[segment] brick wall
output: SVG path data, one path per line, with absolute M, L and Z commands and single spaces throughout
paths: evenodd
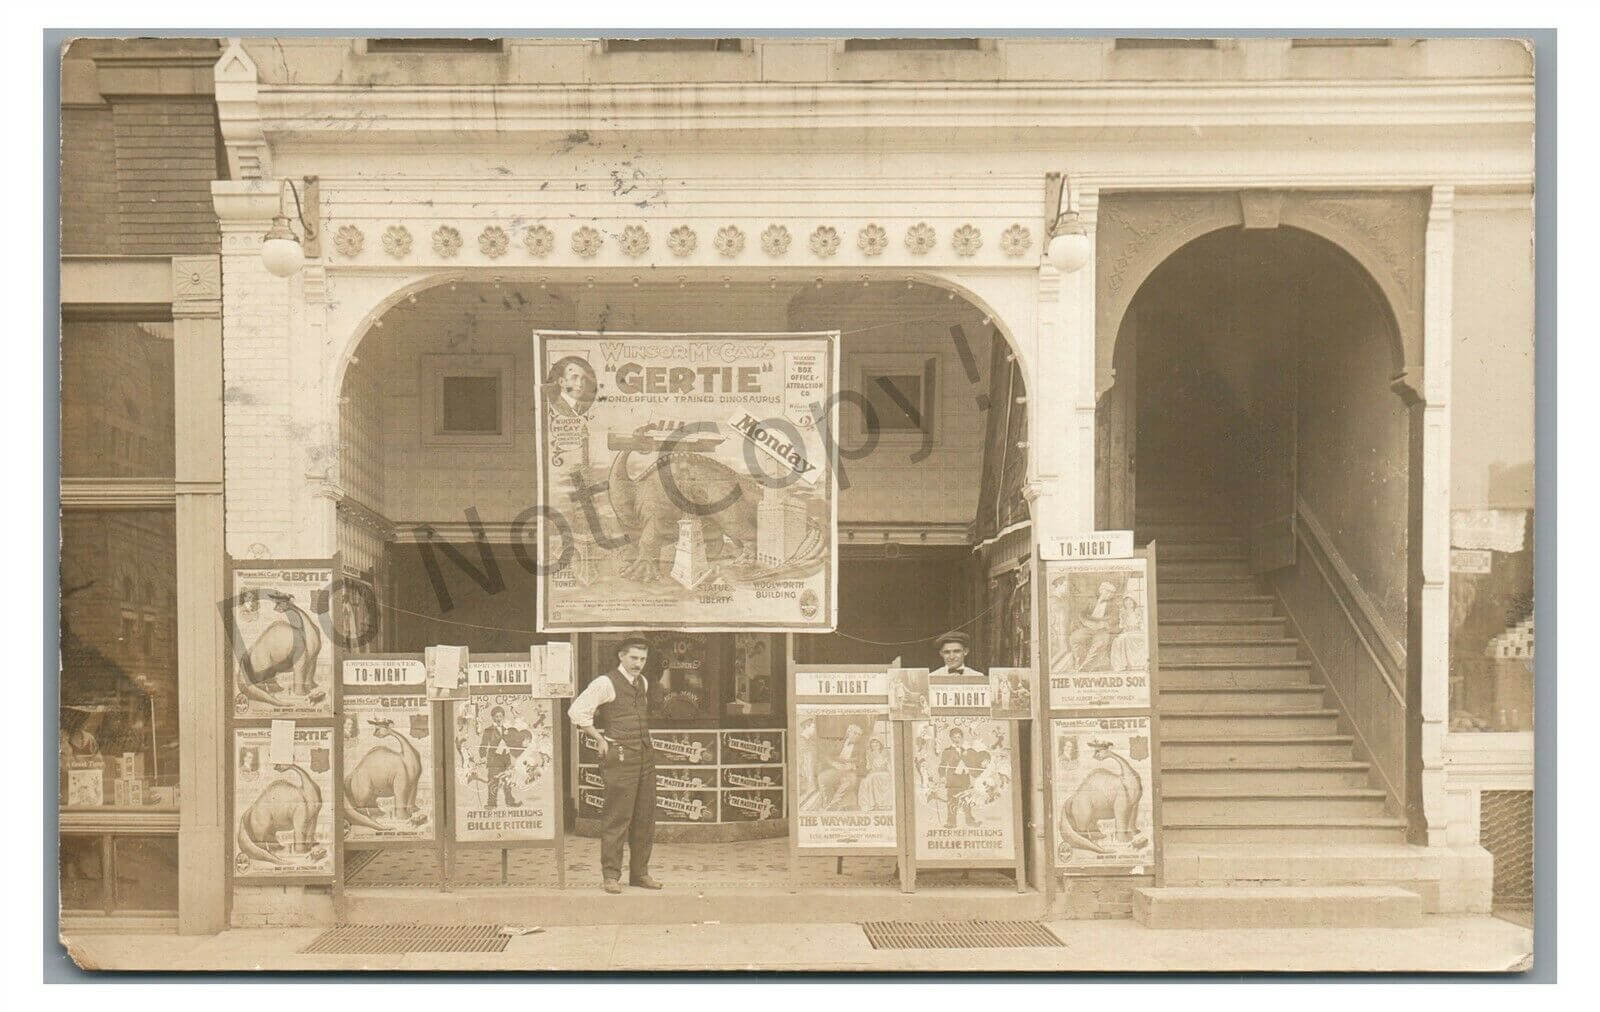
M 123 255 L 217 253 L 220 249 L 220 233 L 210 193 L 210 182 L 217 177 L 217 119 L 211 98 L 121 98 L 111 104 L 115 152 L 118 231 Z
M 115 149 L 111 107 L 63 108 L 61 128 L 61 231 L 62 253 L 112 255 L 119 253 L 120 239 L 117 212 Z
M 227 551 L 235 557 L 248 557 L 251 544 L 262 543 L 274 557 L 297 557 L 293 544 L 294 490 L 304 483 L 304 438 L 293 422 L 293 381 L 288 286 L 291 282 L 266 273 L 256 249 L 223 256 L 223 286 L 228 295 L 228 310 L 223 326 L 225 497 Z
M 293 885 L 241 885 L 234 888 L 231 923 L 234 928 L 295 927 L 331 925 L 336 921 L 331 892 L 328 887 Z
M 1111 878 L 1066 878 L 1064 886 L 1057 895 L 1050 915 L 1067 919 L 1127 919 L 1132 917 L 1132 897 L 1134 889 L 1154 886 L 1154 878 L 1147 875 Z

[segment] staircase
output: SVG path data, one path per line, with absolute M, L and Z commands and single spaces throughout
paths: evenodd
M 1135 891 L 1134 917 L 1149 927 L 1409 925 L 1439 900 L 1439 855 L 1405 843 L 1405 828 L 1366 762 L 1360 761 L 1331 695 L 1315 682 L 1308 654 L 1262 582 L 1251 574 L 1246 545 L 1238 535 L 1237 512 L 1215 494 L 1181 498 L 1141 490 L 1135 525 L 1137 544 L 1156 541 L 1159 655 L 1160 785 L 1164 886 Z

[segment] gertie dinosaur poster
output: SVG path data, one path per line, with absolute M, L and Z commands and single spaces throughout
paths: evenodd
M 838 334 L 620 334 L 540 332 L 535 339 L 540 380 L 536 410 L 539 439 L 539 629 L 546 632 L 649 628 L 709 631 L 833 631 L 836 623 L 837 504 L 832 435 L 837 429 Z
M 1153 874 L 1156 834 L 1153 809 L 1151 757 L 1151 720 L 1148 716 L 1114 717 L 1055 718 L 1052 722 L 1051 761 L 1053 765 L 1052 807 L 1057 869 L 1067 874 Z

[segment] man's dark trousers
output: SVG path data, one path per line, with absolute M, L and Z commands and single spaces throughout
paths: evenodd
M 624 841 L 629 851 L 630 882 L 648 874 L 655 827 L 656 783 L 653 750 L 613 744 L 600 764 L 605 786 L 605 804 L 601 834 L 602 846 L 601 853 L 603 878 L 620 880 Z

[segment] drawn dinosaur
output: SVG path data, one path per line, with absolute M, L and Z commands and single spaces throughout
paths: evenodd
M 376 743 L 345 777 L 342 802 L 345 816 L 351 823 L 375 830 L 386 830 L 388 826 L 376 820 L 372 815 L 382 811 L 377 799 L 384 796 L 392 796 L 397 816 L 409 820 L 416 812 L 416 790 L 422 766 L 421 757 L 405 736 L 394 730 L 392 721 L 385 719 L 369 719 L 374 739 L 390 738 L 397 744 L 397 750 Z
M 249 649 L 240 657 L 236 681 L 239 691 L 251 699 L 274 706 L 290 705 L 275 693 L 283 691 L 278 677 L 291 672 L 297 685 L 310 685 L 322 644 L 322 634 L 314 618 L 295 604 L 291 596 L 271 589 L 266 594 L 282 617 L 263 630 Z
M 618 451 L 608 472 L 608 490 L 612 509 L 621 527 L 631 535 L 638 549 L 633 559 L 621 568 L 621 575 L 639 582 L 659 582 L 663 576 L 660 555 L 663 543 L 677 540 L 679 520 L 687 515 L 684 506 L 730 503 L 719 512 L 701 515 L 707 547 L 720 547 L 725 536 L 739 548 L 739 562 L 754 559 L 757 526 L 755 517 L 764 492 L 760 484 L 706 454 L 679 450 L 664 452 L 636 478 L 629 475 L 628 465 L 632 452 L 656 449 L 659 444 L 648 435 L 630 438 L 612 438 L 609 445 Z
M 239 850 L 255 860 L 281 865 L 287 863 L 273 851 L 282 848 L 277 834 L 284 830 L 293 830 L 292 851 L 307 854 L 316 842 L 316 824 L 323 802 L 321 791 L 311 776 L 297 764 L 277 764 L 273 768 L 279 772 L 293 772 L 298 783 L 279 778 L 268 785 L 240 818 L 236 838 Z
M 1076 848 L 1104 855 L 1113 851 L 1087 838 L 1090 832 L 1099 837 L 1098 822 L 1107 818 L 1115 819 L 1117 840 L 1125 845 L 1138 830 L 1138 806 L 1143 794 L 1143 783 L 1138 771 L 1121 755 L 1111 750 L 1111 743 L 1093 740 L 1090 744 L 1095 760 L 1114 759 L 1121 769 L 1117 772 L 1098 768 L 1087 775 L 1069 799 L 1063 803 L 1058 814 L 1059 833 L 1063 840 Z

